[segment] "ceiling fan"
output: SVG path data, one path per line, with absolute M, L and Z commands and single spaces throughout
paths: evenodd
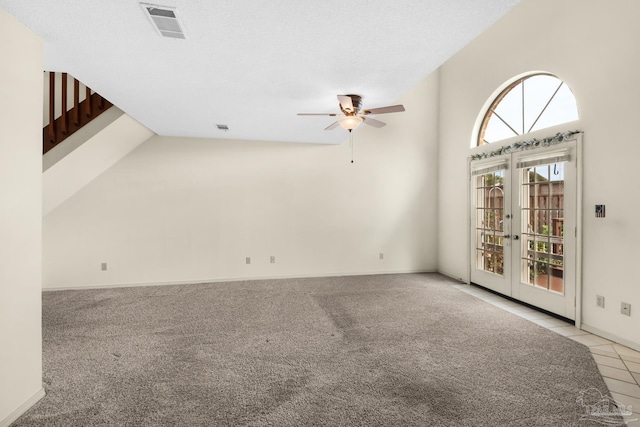
M 339 125 L 350 132 L 358 127 L 362 123 L 379 128 L 387 124 L 383 122 L 367 116 L 371 115 L 382 114 L 388 113 L 401 112 L 405 111 L 404 105 L 396 105 L 370 109 L 361 110 L 362 106 L 362 96 L 351 94 L 349 95 L 338 95 L 339 105 L 343 116 L 335 122 L 324 129 L 327 130 L 333 130 Z M 299 116 L 337 116 L 342 115 L 339 113 L 298 113 Z

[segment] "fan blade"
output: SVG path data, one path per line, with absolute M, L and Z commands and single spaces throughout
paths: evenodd
M 404 112 L 405 110 L 404 106 L 402 105 L 393 105 L 395 106 L 390 106 L 371 109 L 367 109 L 362 112 L 366 115 L 371 114 L 381 114 L 399 112 Z
M 380 128 L 386 125 L 387 124 L 383 122 L 369 117 L 362 117 L 364 123 L 377 128 Z
M 338 116 L 338 113 L 297 113 L 298 116 L 330 116 L 335 117 L 333 116 Z
M 333 123 L 324 129 L 325 130 L 332 130 L 336 128 L 339 124 L 339 122 L 337 121 Z
M 381 128 L 382 126 L 386 126 L 386 123 L 379 120 L 373 119 L 370 117 L 364 117 L 363 116 L 362 121 L 370 126 L 372 126 L 375 128 Z
M 338 95 L 337 97 L 343 110 L 348 111 L 354 111 L 354 109 L 351 97 L 343 95 Z

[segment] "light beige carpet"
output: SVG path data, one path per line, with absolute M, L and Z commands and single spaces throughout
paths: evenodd
M 268 426 L 583 426 L 591 424 L 579 420 L 585 409 L 575 402 L 580 392 L 593 387 L 608 392 L 586 347 L 454 289 L 449 279 L 435 274 L 369 276 L 256 281 L 174 286 L 47 292 L 43 294 L 44 379 L 47 396 L 14 425 L 79 426 L 107 425 Z

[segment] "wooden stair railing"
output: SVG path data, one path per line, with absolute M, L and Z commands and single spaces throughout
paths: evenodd
M 72 104 L 69 109 L 68 100 L 68 80 L 67 73 L 61 73 L 61 90 L 59 96 L 60 100 L 56 95 L 56 73 L 49 71 L 49 98 L 48 105 L 49 109 L 48 120 L 49 123 L 43 128 L 43 155 L 59 144 L 71 135 L 108 109 L 113 105 L 110 102 L 97 93 L 93 92 L 89 87 L 86 87 L 85 94 L 85 99 L 80 102 L 80 83 L 77 79 L 73 78 L 73 95 Z M 55 118 L 55 109 L 57 105 L 61 106 L 61 115 Z

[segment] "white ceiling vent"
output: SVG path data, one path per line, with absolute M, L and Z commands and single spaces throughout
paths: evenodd
M 150 20 L 158 34 L 164 37 L 183 39 L 186 38 L 181 21 L 180 20 L 176 8 L 166 6 L 162 6 L 144 3 L 140 3 L 141 7 L 144 9 L 145 13 Z

